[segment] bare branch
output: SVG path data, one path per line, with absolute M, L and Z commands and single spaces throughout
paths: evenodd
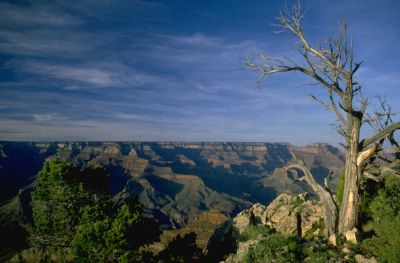
M 400 129 L 400 122 L 396 122 L 388 126 L 384 129 L 383 129 L 374 135 L 361 141 L 359 145 L 359 149 L 363 149 L 369 145 L 381 139 L 391 135 L 395 130 Z
M 359 153 L 357 157 L 357 166 L 359 167 L 366 163 L 368 160 L 369 159 L 377 154 L 379 150 L 379 144 L 376 143 L 370 148 L 364 151 Z
M 362 61 L 358 63 L 355 63 L 354 70 L 353 68 L 352 75 L 353 75 L 357 72 L 361 65 L 362 65 L 363 61 Z
M 325 188 L 318 184 L 315 180 L 310 170 L 303 161 L 296 158 L 295 154 L 292 151 L 291 153 L 295 162 L 295 163 L 288 165 L 285 169 L 297 169 L 303 172 L 304 176 L 298 179 L 298 181 L 305 181 L 312 189 L 318 196 L 321 203 L 324 211 L 325 231 L 325 235 L 328 237 L 332 235 L 336 235 L 336 226 L 337 214 L 338 208 L 330 191 L 329 190 L 327 182 L 325 184 Z
M 329 90 L 329 98 L 331 102 L 331 110 L 333 110 L 337 116 L 340 122 L 344 129 L 346 129 L 348 124 L 347 123 L 344 118 L 340 111 L 339 111 L 335 102 L 334 99 L 332 90 Z
M 327 110 L 331 109 L 331 105 L 328 104 L 319 99 L 315 96 L 311 94 L 309 94 L 309 97 L 317 102 L 323 106 L 327 109 L 329 109 Z
M 304 51 L 313 56 L 320 59 L 322 61 L 332 69 L 335 70 L 348 77 L 350 77 L 350 73 L 345 70 L 341 67 L 341 63 L 337 63 L 340 59 L 342 51 L 342 46 L 339 41 L 336 46 L 338 53 L 334 54 L 331 48 L 332 52 L 327 52 L 323 50 L 312 47 L 309 43 L 305 36 L 301 27 L 301 21 L 303 17 L 301 10 L 300 5 L 296 5 L 291 9 L 286 9 L 284 14 L 282 14 L 278 19 L 280 23 L 279 27 L 289 30 L 293 34 L 297 36 L 301 43 L 303 47 Z M 347 29 L 347 25 L 345 25 L 342 34 L 343 37 L 347 39 L 346 35 Z M 330 53 L 336 55 L 338 56 L 334 59 L 334 56 L 330 58 L 325 56 L 325 53 Z
M 305 180 L 310 186 L 318 195 L 328 193 L 330 193 L 317 183 L 315 179 L 310 170 L 302 160 L 298 159 L 297 158 L 293 152 L 291 152 L 291 154 L 295 163 L 291 164 L 286 167 L 287 170 L 293 169 L 297 169 L 301 170 L 304 174 L 304 179 L 300 178 L 301 181 Z

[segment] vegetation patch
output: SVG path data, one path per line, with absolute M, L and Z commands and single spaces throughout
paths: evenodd
M 239 241 L 244 242 L 250 240 L 254 240 L 261 236 L 265 236 L 264 237 L 268 236 L 271 232 L 271 231 L 268 227 L 264 226 L 260 226 L 249 224 L 244 231 L 240 236 L 240 237 Z
M 243 262 L 249 263 L 260 262 L 272 262 L 273 259 L 275 263 L 276 262 L 296 262 L 300 259 L 301 255 L 299 248 L 298 241 L 295 237 L 286 237 L 279 234 L 275 233 L 270 235 L 264 240 L 260 241 L 256 246 L 252 247 L 249 251 L 244 257 Z
M 377 195 L 369 200 L 369 207 L 373 236 L 364 240 L 361 247 L 366 254 L 377 256 L 380 262 L 400 262 L 400 183 L 400 179 L 392 175 L 386 177 L 382 187 L 378 190 Z

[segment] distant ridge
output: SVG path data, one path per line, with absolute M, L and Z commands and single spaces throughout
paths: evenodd
M 30 183 L 47 158 L 65 159 L 79 166 L 86 164 L 100 164 L 106 168 L 111 180 L 110 188 L 114 195 L 123 193 L 138 196 L 150 214 L 161 222 L 167 228 L 178 228 L 191 222 L 201 213 L 215 208 L 229 217 L 257 202 L 267 203 L 282 192 L 296 194 L 307 190 L 306 186 L 293 183 L 297 175 L 282 169 L 292 158 L 290 152 L 294 152 L 308 164 L 319 181 L 330 174 L 335 174 L 342 166 L 344 157 L 338 149 L 326 143 L 315 143 L 304 146 L 295 146 L 285 142 L 278 143 L 258 142 L 146 142 L 134 141 L 130 142 L 72 141 L 42 142 L 17 142 L 1 141 L 0 146 L 0 172 L 1 202 L 16 195 L 21 187 Z

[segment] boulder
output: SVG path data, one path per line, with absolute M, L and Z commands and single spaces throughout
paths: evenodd
M 233 225 L 234 231 L 238 233 L 238 234 L 242 234 L 245 230 L 248 225 L 252 224 L 252 214 L 250 210 L 245 210 L 241 212 L 234 218 L 233 219 Z
M 323 214 L 322 207 L 314 200 L 307 200 L 307 194 L 301 194 L 297 196 L 294 196 L 284 193 L 276 198 L 265 210 L 265 215 L 266 225 L 274 229 L 279 233 L 283 234 L 292 235 L 301 231 L 301 236 L 303 237 L 309 234 L 319 234 L 320 230 L 319 228 Z
M 279 196 L 267 206 L 257 203 L 252 206 L 248 209 L 241 212 L 232 220 L 234 233 L 241 235 L 245 231 L 246 227 L 251 224 L 254 225 L 267 226 L 275 230 L 279 233 L 287 235 L 293 235 L 301 232 L 301 236 L 303 237 L 309 234 L 314 234 L 316 235 L 320 233 L 320 227 L 323 216 L 322 207 L 314 200 L 307 200 L 307 195 L 303 194 L 296 196 L 294 196 L 284 193 Z
M 233 219 L 233 225 L 234 229 L 237 233 L 242 234 L 248 225 L 252 224 L 253 225 L 266 225 L 267 223 L 266 217 L 265 214 L 266 208 L 263 204 L 256 203 L 248 209 L 241 212 L 234 218 Z
M 357 244 L 357 229 L 355 228 L 351 229 L 353 230 L 347 231 L 345 232 L 345 236 L 346 240 L 353 243 L 353 244 Z
M 261 225 L 266 225 L 267 221 L 265 215 L 266 206 L 263 205 L 259 203 L 255 203 L 250 209 L 251 215 L 252 213 L 252 218 L 253 222 L 251 223 L 258 225 L 263 224 Z
M 377 263 L 377 259 L 376 261 L 375 257 L 367 258 L 364 256 L 360 254 L 356 254 L 354 257 L 355 262 L 358 263 Z
M 300 213 L 301 217 L 301 225 L 302 235 L 303 237 L 308 234 L 311 233 L 316 234 L 316 235 L 320 233 L 321 229 L 319 227 L 321 224 L 322 219 L 323 221 L 323 212 L 322 208 L 316 201 L 312 200 L 313 201 L 309 200 L 300 205 L 300 207 L 296 210 L 300 210 L 302 211 L 297 211 Z

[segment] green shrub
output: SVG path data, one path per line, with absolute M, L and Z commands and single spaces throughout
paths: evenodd
M 333 262 L 332 260 L 340 262 L 342 256 L 340 252 L 337 247 L 332 246 L 326 239 L 322 238 L 314 238 L 314 239 L 303 242 L 302 249 L 303 257 L 307 259 L 306 262 L 316 263 Z
M 384 187 L 379 190 L 377 196 L 371 200 L 369 208 L 372 219 L 372 228 L 376 235 L 370 238 L 363 241 L 362 247 L 365 253 L 368 254 L 377 256 L 381 262 L 400 262 L 400 184 L 400 180 L 394 176 L 387 176 L 384 181 Z
M 329 249 L 325 250 L 311 251 L 308 255 L 308 257 L 307 262 L 314 263 L 319 263 L 332 262 L 332 259 L 336 259 L 339 263 L 341 258 L 340 252 L 339 252 L 336 250 L 332 249 Z
M 243 262 L 250 262 L 254 263 L 259 262 L 271 262 L 271 259 L 278 263 L 281 262 L 298 262 L 301 258 L 301 251 L 299 246 L 298 241 L 295 237 L 288 237 L 275 233 L 268 236 L 267 239 L 260 241 L 256 246 L 252 247 L 249 251 L 244 257 Z
M 251 224 L 247 226 L 245 230 L 241 235 L 240 237 L 240 241 L 245 241 L 254 239 L 258 239 L 256 238 L 261 235 L 263 236 L 267 236 L 270 232 L 270 229 L 267 227 L 263 226 L 251 225 Z

